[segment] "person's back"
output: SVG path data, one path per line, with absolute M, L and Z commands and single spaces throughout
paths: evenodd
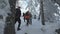
M 15 13 L 16 16 L 14 17 L 19 18 L 21 15 L 21 10 L 18 8 L 16 8 L 16 15 Z
M 28 10 L 25 15 L 25 17 L 27 20 L 30 19 L 30 14 Z

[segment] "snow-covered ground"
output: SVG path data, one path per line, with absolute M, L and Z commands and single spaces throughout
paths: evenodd
M 17 31 L 17 27 L 18 23 L 15 24 L 16 32 L 16 34 L 22 34 L 26 33 L 31 34 L 56 34 L 55 29 L 58 29 L 60 24 L 60 23 L 48 23 L 47 21 L 45 26 L 42 25 L 40 19 L 39 21 L 36 19 L 32 19 L 33 23 L 32 21 L 32 25 L 26 26 L 26 22 L 24 22 L 22 17 L 21 16 L 22 21 L 21 24 L 22 22 L 21 29 L 20 31 Z

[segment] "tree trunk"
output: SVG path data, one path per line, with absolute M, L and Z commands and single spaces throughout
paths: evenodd
M 43 0 L 40 0 L 40 12 L 39 17 L 41 14 L 41 19 L 42 25 L 45 25 L 44 15 L 43 4 Z
M 11 9 L 11 14 L 7 14 L 10 15 L 6 17 L 5 27 L 4 30 L 4 34 L 16 34 L 15 31 L 15 16 L 14 18 L 15 14 L 15 10 L 16 0 L 9 0 L 10 8 L 11 8 L 10 11 Z

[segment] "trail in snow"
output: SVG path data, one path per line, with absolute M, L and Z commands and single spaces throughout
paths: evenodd
M 55 29 L 59 28 L 59 25 L 60 23 L 48 23 L 47 21 L 45 26 L 44 27 L 41 23 L 41 21 L 39 21 L 36 19 L 32 19 L 33 23 L 32 21 L 32 25 L 26 26 L 26 23 L 24 22 L 22 17 L 21 16 L 22 21 L 21 30 L 19 31 L 17 31 L 17 27 L 18 23 L 15 24 L 16 32 L 16 34 L 26 34 L 24 33 L 33 34 L 56 34 Z

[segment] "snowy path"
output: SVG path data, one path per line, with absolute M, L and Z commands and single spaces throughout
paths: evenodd
M 22 24 L 24 25 L 21 25 L 21 29 L 23 29 L 19 31 L 15 30 L 18 32 L 15 33 L 20 34 L 24 34 L 25 32 L 29 34 L 35 34 L 39 33 L 40 34 L 40 26 L 39 22 L 36 22 L 38 21 L 33 19 L 32 22 L 33 20 L 32 25 L 26 26 L 26 25 L 25 21 L 24 23 L 22 19 Z M 18 24 L 17 22 L 16 26 Z
M 23 20 L 22 18 L 22 22 L 21 29 L 20 31 L 17 31 L 17 27 L 18 23 L 14 26 L 16 26 L 16 34 L 22 34 L 26 33 L 31 34 L 56 34 L 55 29 L 56 29 L 60 26 L 57 25 L 60 23 L 47 23 L 47 21 L 45 26 L 44 27 L 41 23 L 41 22 L 36 19 L 31 20 L 33 21 L 32 24 L 33 25 L 26 26 L 26 24 Z

